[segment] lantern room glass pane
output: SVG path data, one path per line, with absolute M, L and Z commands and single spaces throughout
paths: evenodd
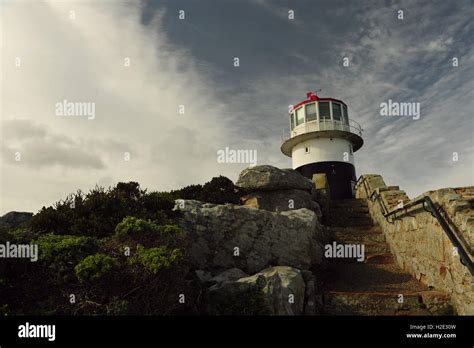
M 320 121 L 330 120 L 330 115 L 329 102 L 319 102 L 319 109 Z
M 332 102 L 333 119 L 337 121 L 341 121 L 342 117 L 342 113 L 341 104 Z
M 309 103 L 311 104 L 306 104 L 306 122 L 316 120 L 316 108 L 315 103 Z
M 294 117 L 294 113 L 291 113 L 290 116 L 290 124 L 291 130 L 293 130 L 295 126 Z
M 300 107 L 300 108 L 296 110 L 296 124 L 297 126 L 303 124 L 304 122 L 304 116 L 303 107 Z
M 344 123 L 348 125 L 349 123 L 348 113 L 347 110 L 347 106 L 343 104 L 343 117 Z

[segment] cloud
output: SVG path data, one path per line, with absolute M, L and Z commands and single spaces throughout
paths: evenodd
M 48 126 L 24 119 L 18 119 L 14 120 L 2 121 L 2 126 L 4 135 L 2 145 L 2 158 L 6 163 L 25 166 L 34 169 L 41 169 L 56 165 L 67 168 L 104 169 L 105 165 L 97 152 L 97 146 L 90 146 L 94 145 L 75 140 L 63 134 L 56 134 L 51 131 Z M 106 143 L 102 148 L 107 147 Z
M 4 87 L 1 92 L 3 119 L 9 122 L 2 124 L 2 143 L 1 213 L 11 210 L 35 210 L 62 198 L 78 189 L 87 190 L 99 182 L 110 184 L 119 181 L 136 180 L 149 190 L 177 188 L 181 184 L 202 183 L 219 174 L 231 176 L 235 170 L 228 166 L 219 166 L 216 160 L 216 151 L 233 141 L 229 116 L 225 111 L 225 105 L 216 95 L 216 86 L 196 67 L 200 65 L 188 51 L 169 42 L 162 26 L 163 11 L 158 11 L 146 26 L 141 23 L 142 8 L 139 3 L 119 2 L 80 2 L 68 3 L 52 1 L 48 2 L 22 3 L 8 2 L 3 5 L 3 28 L 2 67 Z M 55 104 L 64 100 L 75 102 L 93 102 L 96 106 L 96 116 L 94 120 L 78 117 L 59 117 L 55 115 Z M 22 152 L 21 166 L 11 158 L 14 151 Z M 180 105 L 184 105 L 185 114 L 179 114 Z M 125 160 L 124 152 L 129 152 L 130 160 Z M 15 66 L 15 61 L 21 61 L 21 66 Z M 129 58 L 130 66 L 124 66 Z
M 274 16 L 290 24 L 293 24 L 297 26 L 302 27 L 302 23 L 296 20 L 298 15 L 298 14 L 293 12 L 295 17 L 290 20 L 289 17 L 290 11 L 295 11 L 291 7 L 281 6 L 275 5 L 275 3 L 267 0 L 255 0 L 255 4 L 259 5 Z
M 473 69 L 474 62 L 472 45 L 461 44 L 472 35 L 467 28 L 471 19 L 468 14 L 471 10 L 468 2 L 460 2 L 456 8 L 449 11 L 442 6 L 432 6 L 428 3 L 395 3 L 389 6 L 369 6 L 359 1 L 356 5 L 344 5 L 345 13 L 352 13 L 359 29 L 344 37 L 329 38 L 335 42 L 333 52 L 341 52 L 324 61 L 310 49 L 305 55 L 298 54 L 300 60 L 313 60 L 313 66 L 297 74 L 281 74 L 247 84 L 244 95 L 248 103 L 253 102 L 250 108 L 254 116 L 248 120 L 249 132 L 263 141 L 273 141 L 267 158 L 275 158 L 278 165 L 284 166 L 286 162 L 278 157 L 277 151 L 270 150 L 278 147 L 277 134 L 281 134 L 282 127 L 288 133 L 288 123 L 284 115 L 287 105 L 304 99 L 304 92 L 322 87 L 321 96 L 330 96 L 342 99 L 349 104 L 350 117 L 361 123 L 364 129 L 364 146 L 356 154 L 356 170 L 358 174 L 369 173 L 381 173 L 389 184 L 399 185 L 412 197 L 429 190 L 443 187 L 471 185 L 474 180 L 473 136 L 474 126 L 472 119 L 474 82 Z M 419 102 L 421 106 L 421 119 L 401 118 L 386 118 L 379 116 L 380 104 L 390 99 L 402 102 Z M 315 31 L 313 39 L 319 46 L 329 39 Z M 401 7 L 405 12 L 405 20 L 399 21 L 395 15 Z M 346 68 L 341 67 L 344 55 L 350 57 L 350 66 Z M 457 57 L 461 63 L 456 67 L 452 67 L 452 57 Z M 453 152 L 459 153 L 459 161 L 453 161 Z M 440 26 L 444 27 L 442 34 L 438 30 Z M 266 131 L 259 128 L 265 124 Z M 431 20 L 419 20 L 423 17 Z
M 2 128 L 1 213 L 14 209 L 34 211 L 78 189 L 86 190 L 98 183 L 111 186 L 118 181 L 134 180 L 150 190 L 165 190 L 208 181 L 213 176 L 223 174 L 234 180 L 246 164 L 217 164 L 217 151 L 225 147 L 258 150 L 258 163 L 289 167 L 291 161 L 280 153 L 281 135 L 289 129 L 287 114 L 288 105 L 303 99 L 306 91 L 322 88 L 320 95 L 340 98 L 349 104 L 350 117 L 363 124 L 365 145 L 355 155 L 357 173 L 381 173 L 389 184 L 398 185 L 412 196 L 431 189 L 473 184 L 473 47 L 467 44 L 472 36 L 471 15 L 472 7 L 469 1 L 452 3 L 419 1 L 378 4 L 369 1 L 347 2 L 337 8 L 330 2 L 308 7 L 305 3 L 259 1 L 238 4 L 239 19 L 232 12 L 206 17 L 206 13 L 221 13 L 217 4 L 207 11 L 204 2 L 198 10 L 188 3 L 186 25 L 175 20 L 175 13 L 165 11 L 168 5 L 156 4 L 147 8 L 149 20 L 142 22 L 145 9 L 135 2 L 53 2 L 8 2 L 3 5 L 2 88 L 1 93 Z M 421 102 L 421 120 L 380 117 L 380 104 L 390 99 L 402 102 Z M 55 115 L 55 104 L 63 100 L 95 102 L 96 119 L 59 117 Z M 293 25 L 281 25 L 289 6 L 296 11 Z M 11 152 L 19 149 L 24 153 L 22 165 L 11 162 Z M 242 58 L 242 67 L 236 70 L 230 63 L 234 53 Z M 397 20 L 397 9 L 404 9 L 404 21 Z M 350 57 L 350 67 L 342 67 L 342 57 Z M 459 67 L 452 67 L 452 57 L 458 57 Z M 459 162 L 453 162 L 453 152 L 459 153 Z M 244 16 L 248 9 L 255 16 Z

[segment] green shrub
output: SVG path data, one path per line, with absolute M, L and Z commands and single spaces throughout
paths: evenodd
M 107 304 L 107 310 L 106 314 L 115 316 L 122 315 L 127 315 L 128 313 L 129 304 L 127 300 L 121 299 L 117 297 L 113 297 L 111 301 Z
M 149 212 L 153 212 L 164 211 L 169 212 L 173 209 L 175 204 L 174 202 L 174 198 L 172 194 L 168 192 L 152 192 L 142 197 L 140 202 L 142 207 L 143 211 Z
M 111 257 L 100 253 L 96 253 L 98 254 L 88 256 L 78 263 L 75 267 L 75 273 L 78 279 L 82 282 L 88 282 L 100 279 L 106 274 L 111 271 L 116 264 L 115 259 Z
M 170 192 L 170 193 L 174 199 L 182 199 L 195 200 L 199 200 L 201 199 L 202 185 L 197 184 L 199 185 L 189 185 L 178 190 L 174 190 Z
M 179 190 L 168 192 L 154 192 L 148 193 L 140 188 L 137 182 L 119 183 L 115 187 L 106 189 L 100 187 L 96 187 L 86 194 L 79 191 L 71 195 L 49 207 L 44 207 L 32 217 L 30 224 L 32 231 L 35 235 L 51 232 L 55 234 L 66 235 L 86 235 L 100 238 L 109 236 L 114 233 L 116 225 L 122 221 L 126 216 L 133 216 L 146 220 L 152 220 L 161 225 L 169 223 L 179 212 L 173 211 L 175 199 L 193 199 L 216 204 L 230 203 L 239 204 L 239 196 L 236 188 L 230 179 L 220 176 L 214 178 L 209 182 L 203 185 L 189 185 Z
M 209 182 L 204 185 L 202 191 L 200 195 L 202 201 L 217 204 L 222 204 L 226 203 L 239 204 L 240 198 L 238 194 L 236 188 L 231 180 L 223 176 L 218 176 L 220 177 L 215 177 Z
M 11 242 L 19 243 L 20 244 L 28 244 L 31 240 L 39 237 L 39 235 L 29 228 L 27 227 L 20 227 L 12 230 L 8 231 L 9 238 L 7 239 Z M 1 241 L 1 236 L 0 239 Z
M 165 247 L 158 247 L 147 249 L 140 245 L 139 244 L 135 255 L 128 260 L 131 265 L 138 265 L 142 267 L 147 271 L 152 274 L 157 274 L 161 270 L 169 268 L 181 259 L 182 253 L 179 249 L 173 249 L 171 250 Z
M 154 237 L 158 232 L 158 225 L 148 221 L 132 216 L 128 216 L 122 220 L 122 222 L 118 223 L 115 229 L 115 236 L 120 239 L 125 239 L 129 238 L 133 239 L 146 238 Z
M 77 192 L 49 207 L 44 207 L 31 219 L 29 224 L 15 230 L 0 228 L 0 241 L 10 241 L 37 244 L 39 251 L 39 262 L 19 262 L 10 259 L 0 263 L 0 296 L 9 307 L 0 307 L 0 312 L 15 315 L 30 314 L 85 315 L 158 314 L 189 313 L 197 310 L 202 297 L 200 288 L 190 275 L 189 264 L 186 259 L 187 241 L 185 233 L 175 223 L 175 217 L 182 213 L 173 210 L 176 199 L 194 199 L 212 203 L 238 203 L 238 196 L 232 181 L 224 177 L 218 177 L 203 185 L 191 185 L 176 191 L 147 193 L 136 182 L 120 183 L 111 188 L 97 187 L 87 193 Z M 71 306 L 64 296 L 73 290 L 77 300 L 76 306 Z M 186 293 L 186 305 L 176 306 L 176 296 L 180 293 Z M 125 257 L 123 253 L 126 246 L 133 250 L 131 256 Z
M 61 235 L 48 234 L 40 236 L 38 239 L 30 241 L 33 244 L 37 244 L 39 251 L 39 258 L 38 263 L 45 267 L 54 274 L 65 280 L 73 273 L 73 269 L 76 264 L 85 257 L 94 253 L 98 250 L 99 242 L 96 238 L 81 236 L 73 236 Z
M 115 238 L 123 242 L 127 241 L 133 245 L 135 242 L 147 246 L 154 246 L 159 245 L 171 248 L 184 248 L 185 238 L 183 231 L 177 226 L 173 224 L 158 225 L 153 222 L 129 216 L 123 219 L 115 228 Z
M 200 185 L 189 185 L 179 190 L 171 191 L 171 194 L 174 199 L 188 199 L 197 200 L 210 203 L 219 204 L 230 203 L 235 204 L 239 204 L 240 198 L 237 188 L 229 178 L 222 176 L 213 178 L 202 186 Z
M 107 189 L 98 186 L 85 195 L 80 191 L 69 196 L 64 200 L 58 202 L 52 207 L 43 207 L 32 219 L 30 224 L 33 231 L 41 233 L 51 232 L 64 235 L 86 235 L 98 237 L 106 237 L 114 234 L 115 226 L 127 216 L 136 216 L 143 219 L 149 219 L 167 223 L 170 217 L 176 215 L 173 211 L 174 201 L 170 193 L 146 193 L 146 190 L 141 190 L 139 184 L 135 182 L 118 183 L 116 187 Z

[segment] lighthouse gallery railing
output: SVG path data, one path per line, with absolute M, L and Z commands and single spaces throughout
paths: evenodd
M 329 120 L 312 121 L 306 122 L 302 124 L 297 126 L 292 130 L 290 132 L 290 137 L 286 134 L 283 135 L 281 140 L 284 142 L 292 137 L 302 134 L 315 131 L 320 131 L 337 130 L 344 131 L 356 134 L 359 136 L 362 136 L 362 129 L 361 125 L 357 122 L 349 118 L 349 124 L 344 123 L 339 121 L 333 120 L 327 119 Z

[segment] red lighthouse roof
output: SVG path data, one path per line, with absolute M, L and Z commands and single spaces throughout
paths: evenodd
M 290 110 L 290 112 L 299 107 L 302 105 L 313 102 L 318 101 L 332 101 L 341 103 L 347 106 L 343 101 L 337 99 L 331 98 L 325 98 L 319 97 L 312 92 L 310 91 L 306 93 L 306 95 L 308 99 L 300 102 L 297 104 L 293 106 L 292 110 Z

